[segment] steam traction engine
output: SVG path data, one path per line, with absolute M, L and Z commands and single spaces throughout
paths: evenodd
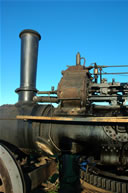
M 49 175 L 50 167 L 54 168 L 54 163 L 50 164 L 48 160 L 46 170 L 42 165 L 41 160 L 42 156 L 47 155 L 48 157 L 58 155 L 60 166 L 60 192 L 72 193 L 79 192 L 80 175 L 89 183 L 112 192 L 123 193 L 128 192 L 128 116 L 127 118 L 128 110 L 127 104 L 128 90 L 128 83 L 120 83 L 113 80 L 108 83 L 106 79 L 102 78 L 103 73 L 102 69 L 109 66 L 99 66 L 95 63 L 87 67 L 85 65 L 85 59 L 78 53 L 76 56 L 76 65 L 70 66 L 64 71 L 62 71 L 62 77 L 56 90 L 52 87 L 51 91 L 37 91 L 36 86 L 36 73 L 37 63 L 38 43 L 41 38 L 40 34 L 32 30 L 25 30 L 20 33 L 21 43 L 21 73 L 20 88 L 16 89 L 19 99 L 15 105 L 4 105 L 0 107 L 0 192 L 5 193 L 28 193 L 44 181 Z M 99 105 L 105 102 L 109 105 Z M 55 109 L 53 103 L 58 103 Z M 81 65 L 81 60 L 83 60 L 83 65 Z

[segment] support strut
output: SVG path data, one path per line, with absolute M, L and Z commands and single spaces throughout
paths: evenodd
M 59 174 L 60 186 L 59 193 L 76 193 L 80 192 L 80 170 L 78 164 L 78 157 L 77 155 L 69 154 L 62 154 L 59 158 Z

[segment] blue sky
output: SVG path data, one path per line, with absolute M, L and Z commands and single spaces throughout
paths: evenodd
M 67 65 L 75 65 L 76 55 L 78 51 L 87 59 L 86 66 L 90 65 L 90 63 L 95 62 L 99 65 L 128 65 L 128 1 L 99 1 L 95 0 L 85 1 L 42 1 L 34 1 L 30 0 L 22 1 L 5 1 L 0 1 L 0 41 L 1 39 L 0 51 L 0 104 L 12 104 L 16 103 L 18 98 L 14 90 L 20 86 L 20 42 L 19 33 L 24 29 L 33 29 L 38 31 L 42 37 L 39 47 L 37 77 L 37 90 L 50 90 L 53 85 L 56 89 L 61 76 L 61 71 L 65 69 Z M 123 71 L 128 72 L 127 68 L 110 68 L 104 70 L 108 72 L 116 72 Z M 120 82 L 128 82 L 128 76 L 117 76 L 116 80 Z M 111 82 L 112 76 L 105 77 Z

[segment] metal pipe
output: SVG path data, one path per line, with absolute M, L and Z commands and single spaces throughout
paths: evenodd
M 123 72 L 111 73 L 104 72 L 104 73 L 101 74 L 104 75 L 115 75 L 120 74 L 118 75 L 123 74 L 128 74 L 128 72 Z M 100 75 L 100 73 L 97 73 L 97 75 Z M 94 75 L 95 75 L 95 73 L 91 74 Z
M 39 94 L 49 94 L 47 95 L 53 94 L 57 94 L 57 90 L 53 90 L 55 91 L 40 91 L 36 93 Z
M 38 47 L 38 43 L 41 38 L 40 34 L 38 32 L 31 30 L 24 30 L 20 33 L 21 43 L 21 67 L 20 84 L 20 88 L 16 89 L 16 91 L 19 95 L 19 102 L 29 102 L 33 101 L 33 97 L 34 97 L 37 91 L 36 86 L 36 77 L 37 65 Z
M 114 67 L 128 67 L 128 65 L 116 65 L 104 66 L 105 65 L 101 66 L 103 65 L 99 66 L 99 65 L 96 67 L 101 68 Z
M 55 103 L 59 103 L 59 99 L 56 97 L 49 96 L 51 97 L 47 96 L 46 97 L 42 96 L 40 97 L 34 96 L 33 99 L 33 101 L 38 102 L 48 102 Z
M 80 65 L 80 53 L 78 52 L 76 56 L 76 65 Z

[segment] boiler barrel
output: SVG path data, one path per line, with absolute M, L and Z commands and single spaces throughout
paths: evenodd
M 44 123 L 40 121 L 33 122 L 33 121 L 20 120 L 16 120 L 16 116 L 20 114 L 21 115 L 26 114 L 24 115 L 43 116 L 51 116 L 51 111 L 54 109 L 49 105 L 40 105 L 34 104 L 36 105 L 5 105 L 0 107 L 0 140 L 6 141 L 15 145 L 21 148 L 35 148 L 36 142 L 40 137 L 41 143 L 45 142 L 54 152 L 58 152 L 59 149 L 63 151 L 71 152 L 75 153 L 80 152 L 82 147 L 82 151 L 91 151 L 95 152 L 96 150 L 100 150 L 101 146 L 110 142 L 110 138 L 106 134 L 103 126 L 85 125 L 64 124 L 52 123 Z
M 43 115 L 48 117 L 51 111 L 51 106 L 49 105 L 43 105 L 33 104 L 33 106 L 30 102 L 30 104 L 24 104 L 8 105 L 4 105 L 0 107 L 0 141 L 5 141 L 17 146 L 17 147 L 24 148 L 35 148 L 35 141 L 38 135 L 39 137 L 40 133 L 40 123 L 36 124 L 36 127 L 32 127 L 32 123 L 22 120 L 17 120 L 16 117 L 18 115 L 26 115 L 41 116 Z
M 100 153 L 102 147 L 106 144 L 113 143 L 112 139 L 108 137 L 104 130 L 105 126 L 101 126 L 89 124 L 83 125 L 85 124 L 65 123 L 41 123 L 40 130 L 40 136 L 38 140 L 40 143 L 44 143 L 52 152 L 59 151 L 70 153 L 68 152 L 75 153 L 82 153 L 89 154 L 93 153 L 93 155 L 96 154 Z M 33 126 L 34 128 L 34 123 Z

